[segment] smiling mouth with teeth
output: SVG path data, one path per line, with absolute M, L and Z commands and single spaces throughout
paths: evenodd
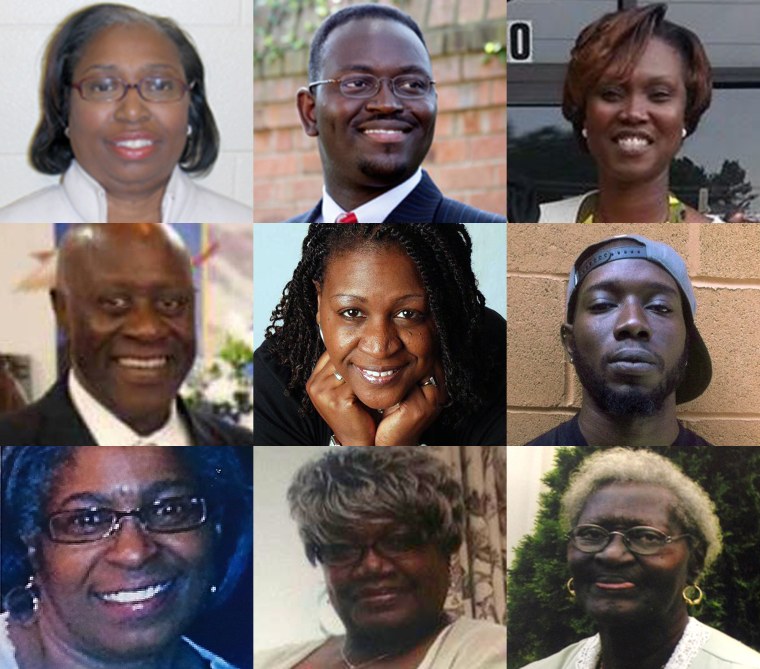
M 624 137 L 617 139 L 617 144 L 626 151 L 640 151 L 648 147 L 651 142 L 647 139 L 643 137 Z
M 123 590 L 107 593 L 101 593 L 96 596 L 105 601 L 120 604 L 132 604 L 147 601 L 161 594 L 169 589 L 173 582 L 172 580 L 157 584 L 145 588 L 130 590 Z
M 396 376 L 400 372 L 401 368 L 382 371 L 377 371 L 356 367 L 363 379 L 372 384 L 376 384 L 381 385 L 388 382 Z
M 368 129 L 363 131 L 366 134 L 403 134 L 403 131 L 398 129 Z
M 129 368 L 140 369 L 157 369 L 165 367 L 168 362 L 168 358 L 164 357 L 152 358 L 135 358 L 123 357 L 118 359 L 119 365 Z

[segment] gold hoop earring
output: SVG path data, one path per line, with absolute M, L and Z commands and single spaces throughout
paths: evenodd
M 575 598 L 576 594 L 576 593 L 573 587 L 574 583 L 574 578 L 571 577 L 567 582 L 565 587 L 572 598 Z
M 704 593 L 698 585 L 694 584 L 692 585 L 688 585 L 683 589 L 682 594 L 683 599 L 691 606 L 696 606 L 700 604 L 704 597 Z

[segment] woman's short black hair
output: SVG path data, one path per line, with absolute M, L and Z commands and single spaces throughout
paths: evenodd
M 24 538 L 32 537 L 42 531 L 46 504 L 58 473 L 62 467 L 72 460 L 77 448 L 102 448 L 97 446 L 73 447 L 6 446 L 2 448 L 0 543 L 2 550 L 0 561 L 0 582 L 3 597 L 11 588 L 24 584 L 33 572 Z M 218 524 L 220 529 L 215 547 L 215 560 L 217 591 L 210 603 L 215 606 L 224 601 L 249 563 L 252 543 L 252 499 L 250 477 L 244 470 L 232 447 L 170 447 L 170 449 L 198 480 L 201 494 L 206 498 L 209 511 L 209 523 Z M 139 447 L 135 447 L 135 457 L 139 457 Z
M 185 172 L 202 174 L 208 171 L 217 159 L 219 148 L 219 135 L 215 120 L 206 97 L 203 62 L 189 37 L 172 19 L 148 14 L 127 5 L 103 3 L 84 8 L 66 18 L 51 38 L 45 54 L 41 92 L 42 114 L 30 145 L 30 158 L 34 168 L 45 174 L 60 174 L 66 171 L 75 156 L 65 132 L 68 122 L 74 71 L 84 48 L 102 30 L 110 26 L 140 23 L 148 25 L 166 35 L 177 47 L 188 84 L 194 84 L 190 91 L 189 123 L 192 129 L 178 164 Z
M 459 421 L 482 405 L 489 382 L 498 369 L 484 352 L 488 350 L 484 337 L 485 298 L 478 289 L 471 263 L 472 242 L 464 224 L 420 224 L 311 224 L 302 245 L 302 257 L 291 279 L 286 285 L 280 302 L 273 312 L 265 337 L 271 340 L 273 355 L 292 372 L 288 388 L 306 413 L 314 411 L 306 390 L 306 384 L 317 361 L 325 349 L 316 324 L 317 294 L 314 282 L 322 283 L 328 262 L 339 254 L 363 248 L 396 246 L 406 253 L 414 263 L 420 275 L 427 294 L 430 311 L 435 324 L 446 386 L 453 405 L 443 415 L 444 420 Z

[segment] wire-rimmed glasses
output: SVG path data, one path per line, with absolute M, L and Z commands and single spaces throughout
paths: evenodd
M 620 535 L 626 547 L 633 553 L 641 555 L 652 555 L 658 553 L 669 543 L 691 536 L 690 534 L 671 536 L 655 528 L 647 526 L 636 526 L 623 531 L 609 531 L 603 527 L 592 524 L 578 525 L 570 531 L 567 536 L 572 545 L 583 553 L 595 553 L 600 552 L 608 546 L 612 539 L 613 535 Z
M 195 82 L 188 85 L 183 81 L 174 77 L 152 75 L 144 77 L 135 83 L 129 83 L 119 77 L 113 76 L 93 76 L 84 78 L 78 82 L 72 84 L 72 88 L 76 89 L 84 100 L 92 102 L 118 102 L 125 98 L 130 88 L 135 88 L 142 99 L 147 102 L 162 103 L 179 101 L 188 91 L 194 87 Z
M 75 544 L 97 541 L 111 536 L 118 530 L 123 519 L 129 516 L 138 519 L 145 530 L 157 533 L 177 533 L 194 529 L 202 525 L 207 519 L 206 501 L 203 497 L 187 495 L 159 499 L 142 507 L 122 512 L 107 507 L 93 506 L 56 512 L 48 517 L 47 529 L 50 540 L 60 543 Z
M 351 74 L 343 77 L 316 81 L 308 84 L 309 91 L 316 86 L 326 84 L 338 84 L 341 94 L 347 98 L 362 99 L 372 98 L 380 91 L 381 83 L 387 81 L 393 94 L 400 98 L 413 99 L 422 99 L 430 93 L 435 82 L 424 75 L 414 74 L 403 74 L 392 78 L 380 77 L 369 74 Z

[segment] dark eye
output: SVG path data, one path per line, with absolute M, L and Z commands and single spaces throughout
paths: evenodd
M 180 296 L 166 296 L 159 298 L 156 302 L 156 307 L 163 314 L 172 316 L 182 313 L 189 302 L 188 298 Z
M 650 306 L 650 310 L 660 314 L 669 314 L 673 311 L 668 305 L 662 304 L 654 304 Z
M 611 102 L 619 101 L 624 95 L 623 91 L 619 88 L 613 87 L 608 87 L 610 88 L 605 88 L 600 91 L 599 95 L 604 101 Z
M 628 533 L 629 537 L 641 544 L 647 544 L 658 545 L 662 543 L 664 539 L 664 537 L 659 531 L 648 528 L 632 528 Z
M 408 320 L 416 319 L 422 317 L 422 315 L 419 311 L 412 309 L 403 309 L 397 313 L 397 317 Z
M 402 77 L 398 77 L 395 81 L 395 85 L 400 91 L 418 95 L 423 93 L 427 90 L 428 86 L 427 80 L 421 77 L 413 76 L 406 76 Z
M 360 318 L 363 314 L 359 309 L 353 308 L 348 308 L 338 313 L 348 319 L 356 319 Z
M 170 92 L 174 90 L 176 86 L 175 80 L 169 78 L 149 77 L 143 80 L 148 89 L 155 92 Z
M 615 306 L 612 302 L 594 302 L 593 304 L 589 305 L 588 309 L 591 313 L 595 313 L 595 314 L 607 312 Z
M 86 82 L 85 87 L 87 90 L 93 93 L 98 94 L 113 92 L 119 88 L 120 84 L 119 80 L 115 78 L 106 77 L 102 78 L 91 79 Z
M 382 548 L 392 552 L 397 552 L 401 553 L 413 550 L 417 548 L 421 545 L 419 538 L 411 534 L 402 534 L 392 535 L 383 539 L 381 543 Z
M 650 99 L 656 102 L 665 102 L 670 100 L 672 96 L 671 92 L 668 90 L 655 90 L 650 95 Z
M 607 536 L 607 532 L 603 528 L 588 526 L 584 526 L 576 528 L 575 537 L 583 541 L 594 542 L 603 540 Z
M 96 508 L 71 512 L 69 514 L 59 517 L 59 521 L 62 528 L 65 532 L 74 535 L 83 536 L 99 533 L 110 527 L 112 520 L 112 513 L 108 510 Z
M 345 90 L 349 92 L 360 92 L 372 88 L 374 83 L 372 78 L 363 76 L 352 76 L 342 80 L 340 85 Z
M 98 300 L 99 305 L 106 311 L 114 313 L 117 313 L 125 311 L 130 307 L 130 300 L 126 296 L 116 295 L 109 295 L 105 296 L 101 296 Z

